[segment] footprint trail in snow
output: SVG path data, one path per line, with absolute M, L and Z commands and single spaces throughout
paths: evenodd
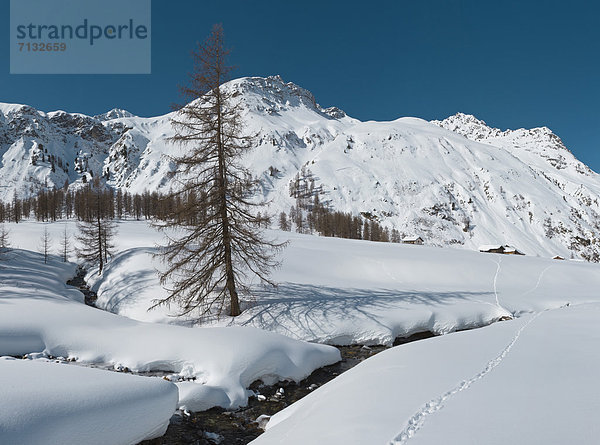
M 478 373 L 469 379 L 461 382 L 453 388 L 440 396 L 429 401 L 409 419 L 404 429 L 393 439 L 389 442 L 389 445 L 401 445 L 407 443 L 423 426 L 428 416 L 444 408 L 446 402 L 455 395 L 467 389 L 474 383 L 482 379 L 502 362 L 503 359 L 507 356 L 514 345 L 518 340 L 521 334 L 542 312 L 536 314 L 521 327 L 506 347 L 493 359 L 488 362 L 482 371 Z

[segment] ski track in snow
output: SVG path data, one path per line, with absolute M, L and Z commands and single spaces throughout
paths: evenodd
M 500 257 L 497 262 L 492 260 L 497 266 L 496 272 L 494 276 L 493 283 L 493 288 L 495 296 L 497 306 L 502 309 L 503 309 L 499 302 L 499 300 L 497 290 L 497 281 L 499 274 L 501 270 L 501 262 L 502 258 Z
M 554 265 L 549 265 L 540 272 L 536 285 L 531 289 L 523 293 L 522 296 L 524 296 L 528 294 L 537 290 L 546 271 L 552 267 Z
M 495 358 L 488 362 L 483 370 L 467 380 L 464 380 L 450 390 L 440 396 L 429 401 L 409 419 L 404 429 L 389 442 L 389 445 L 401 445 L 407 443 L 423 426 L 428 416 L 444 408 L 446 402 L 455 395 L 469 388 L 474 383 L 482 379 L 502 362 L 517 341 L 524 330 L 538 317 L 543 313 L 540 312 L 536 314 L 519 329 L 506 347 Z

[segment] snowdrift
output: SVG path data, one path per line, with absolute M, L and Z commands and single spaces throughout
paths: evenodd
M 80 443 L 88 445 L 132 445 L 144 440 L 159 437 L 166 431 L 170 418 L 177 406 L 178 392 L 175 385 L 161 379 L 147 378 L 37 360 L 20 360 L 8 357 L 0 357 L 0 443 L 15 445 L 35 445 Z

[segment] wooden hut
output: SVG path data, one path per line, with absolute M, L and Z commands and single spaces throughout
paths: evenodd
M 424 241 L 420 236 L 408 236 L 410 237 L 405 237 L 401 239 L 402 243 L 406 244 L 421 245 L 425 242 Z
M 505 245 L 483 245 L 479 247 L 479 252 L 490 253 L 504 254 L 517 255 L 525 255 L 513 246 Z

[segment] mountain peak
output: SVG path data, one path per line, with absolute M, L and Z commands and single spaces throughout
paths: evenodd
M 346 113 L 336 107 L 323 108 L 316 101 L 314 96 L 310 91 L 299 86 L 292 82 L 286 82 L 279 74 L 266 77 L 244 77 L 227 82 L 224 86 L 232 92 L 233 97 L 241 96 L 250 108 L 255 111 L 262 111 L 268 114 L 273 114 L 295 108 L 304 107 L 316 112 L 330 119 L 339 119 L 346 117 Z
M 127 118 L 134 117 L 133 114 L 125 110 L 117 108 L 113 108 L 113 109 L 105 113 L 98 115 L 94 116 L 95 119 L 102 121 L 106 121 L 121 118 Z
M 28 105 L 18 104 L 0 103 L 0 117 L 6 117 L 10 115 L 20 114 L 27 115 L 34 115 L 39 114 L 39 111 L 32 107 Z
M 435 120 L 431 121 L 431 122 L 441 127 L 457 133 L 461 134 L 469 139 L 477 141 L 500 135 L 503 132 L 499 129 L 488 126 L 485 121 L 479 119 L 472 115 L 459 112 L 441 121 Z
M 450 120 L 451 119 L 453 120 L 466 122 L 475 123 L 482 125 L 487 126 L 486 122 L 484 121 L 479 119 L 473 115 L 460 112 L 457 112 L 456 114 L 447 118 L 446 120 Z
M 294 106 L 302 103 L 308 106 L 315 107 L 316 103 L 315 99 L 311 92 L 298 86 L 291 82 L 286 82 L 278 75 L 266 77 L 246 77 L 233 80 L 224 85 L 233 91 L 234 96 L 238 93 L 259 95 L 268 100 L 274 100 L 280 103 Z
M 557 135 L 552 132 L 550 128 L 543 126 L 529 129 L 521 128 L 514 130 L 508 129 L 503 131 L 497 128 L 490 127 L 483 121 L 472 115 L 458 113 L 441 121 L 430 121 L 434 124 L 463 136 L 471 140 L 495 146 L 505 147 L 515 151 L 524 150 L 535 154 L 555 170 L 571 168 L 580 175 L 589 175 L 593 173 L 590 168 L 575 158 Z

